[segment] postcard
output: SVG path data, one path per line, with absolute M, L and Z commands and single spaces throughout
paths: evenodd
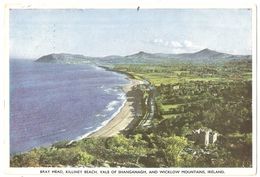
M 256 17 L 256 6 L 252 4 L 186 5 L 167 2 L 163 4 L 158 1 L 152 4 L 147 2 L 119 4 L 95 4 L 88 1 L 84 3 L 52 4 L 7 3 L 4 8 L 5 25 L 4 64 L 5 62 L 4 113 L 4 165 L 5 175 L 71 175 L 78 176 L 91 175 L 96 176 L 116 175 L 120 176 L 135 175 L 146 176 L 199 175 L 256 175 Z

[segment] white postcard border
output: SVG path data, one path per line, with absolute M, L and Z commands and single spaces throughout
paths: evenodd
M 4 155 L 1 166 L 4 170 L 4 175 L 15 175 L 19 176 L 32 175 L 46 175 L 50 176 L 53 175 L 73 175 L 64 173 L 67 170 L 73 171 L 78 170 L 97 170 L 98 174 L 72 174 L 75 175 L 93 176 L 100 175 L 122 175 L 127 176 L 131 174 L 118 174 L 118 171 L 123 169 L 132 170 L 144 170 L 147 172 L 144 176 L 151 175 L 170 176 L 185 175 L 196 176 L 206 175 L 210 176 L 215 175 L 234 175 L 238 176 L 249 175 L 256 175 L 257 169 L 257 138 L 258 140 L 257 127 L 260 121 L 257 121 L 257 91 L 256 89 L 258 85 L 257 80 L 257 66 L 260 62 L 257 62 L 257 37 L 259 37 L 257 34 L 257 5 L 256 1 L 233 1 L 233 3 L 227 3 L 227 1 L 220 0 L 211 2 L 202 0 L 195 2 L 191 0 L 177 1 L 161 0 L 163 1 L 155 0 L 150 1 L 146 0 L 140 1 L 135 0 L 133 1 L 129 0 L 123 1 L 112 0 L 108 1 L 103 0 L 91 1 L 68 1 L 64 2 L 60 1 L 36 1 L 38 2 L 18 1 L 13 0 L 4 2 L 3 7 L 4 18 L 3 52 L 1 50 L 3 81 L 3 113 L 0 114 L 4 116 L 0 125 L 3 127 L 1 134 L 3 139 Z M 55 8 L 69 9 L 73 8 L 78 9 L 84 8 L 88 9 L 95 8 L 107 9 L 112 8 L 135 8 L 139 6 L 146 9 L 161 8 L 168 8 L 166 9 L 176 8 L 248 8 L 252 9 L 252 49 L 253 71 L 252 75 L 253 79 L 253 136 L 253 168 L 143 168 L 139 169 L 133 168 L 9 168 L 9 162 L 10 159 L 9 154 L 9 97 L 9 24 L 9 9 L 57 9 Z M 159 170 L 192 171 L 196 170 L 199 171 L 205 171 L 205 174 L 188 173 L 162 174 L 158 172 Z M 224 171 L 224 174 L 206 173 L 210 170 L 219 171 Z M 62 170 L 63 174 L 54 173 L 56 170 Z M 41 170 L 49 170 L 54 172 L 44 173 Z M 103 174 L 100 172 L 109 170 L 109 174 Z M 149 171 L 157 171 L 157 173 L 149 173 Z M 140 177 L 144 174 L 138 174 Z

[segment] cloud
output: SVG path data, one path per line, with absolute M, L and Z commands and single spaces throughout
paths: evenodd
M 193 43 L 190 41 L 186 40 L 183 42 L 185 46 L 186 47 L 188 48 L 193 47 Z
M 157 39 L 152 40 L 152 44 L 158 46 L 162 47 L 169 50 L 170 51 L 176 53 L 188 52 L 192 52 L 197 51 L 203 49 L 203 46 L 197 45 L 192 42 L 193 41 L 187 40 L 180 41 L 172 40 L 164 40 L 159 38 Z
M 172 47 L 177 48 L 182 48 L 184 46 L 179 42 L 175 41 L 171 41 L 171 43 Z
M 168 47 L 177 47 L 175 48 L 183 47 L 183 46 L 180 42 L 174 41 L 169 41 L 161 39 L 154 39 L 152 42 L 157 45 Z
M 154 39 L 153 42 L 156 43 L 160 44 L 164 41 L 161 39 Z

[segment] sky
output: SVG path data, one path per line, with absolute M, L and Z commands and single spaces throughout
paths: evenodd
M 153 53 L 186 53 L 195 52 L 207 48 L 221 52 L 233 54 L 251 54 L 252 42 L 252 33 L 251 10 L 245 9 L 141 9 L 138 11 L 135 9 L 65 9 L 10 9 L 9 28 L 10 58 L 19 58 L 36 59 L 44 55 L 55 53 L 63 53 L 82 54 L 86 56 L 130 55 L 142 51 Z

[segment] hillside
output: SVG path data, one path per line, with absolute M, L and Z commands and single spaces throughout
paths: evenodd
M 161 63 L 159 64 L 172 63 L 217 63 L 233 61 L 238 60 L 251 60 L 252 56 L 250 55 L 235 55 L 223 53 L 208 49 L 203 49 L 203 50 L 193 53 L 172 54 L 158 53 L 148 53 L 141 51 L 137 53 L 131 55 L 123 56 L 114 55 L 102 57 L 88 57 L 81 55 L 63 54 L 65 53 L 57 54 L 52 54 L 44 56 L 35 61 L 37 62 L 60 63 L 92 63 L 100 65 L 129 64 L 149 64 L 151 63 L 156 64 Z
M 88 57 L 81 55 L 77 55 L 62 53 L 58 54 L 51 54 L 43 56 L 36 60 L 36 62 L 53 63 L 66 63 L 70 64 L 77 63 L 89 63 L 90 61 L 89 62 L 89 57 Z

